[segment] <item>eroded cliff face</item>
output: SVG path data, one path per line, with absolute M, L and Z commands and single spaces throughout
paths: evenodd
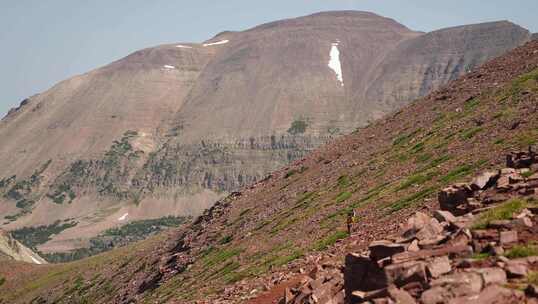
M 205 189 L 217 192 L 231 192 L 260 180 L 268 173 L 301 157 L 329 139 L 311 136 L 294 136 L 288 135 L 241 139 L 231 142 L 222 142 L 202 141 L 201 143 L 184 145 L 166 143 L 158 150 L 145 155 L 143 151 L 135 149 L 131 143 L 138 134 L 132 132 L 122 137 L 121 141 L 116 141 L 102 159 L 80 160 L 73 163 L 56 178 L 51 185 L 47 197 L 57 204 L 70 203 L 79 196 L 90 195 L 121 201 L 130 199 L 139 200 L 144 196 L 160 192 L 172 191 L 177 188 L 187 193 Z
M 86 245 L 79 239 L 87 239 L 106 229 L 132 221 L 171 215 L 196 215 L 225 194 L 263 179 L 267 173 L 284 166 L 341 134 L 349 133 L 397 109 L 486 61 L 529 40 L 532 35 L 526 30 L 507 21 L 450 28 L 426 34 L 413 31 L 393 20 L 366 12 L 329 12 L 266 24 L 243 32 L 224 32 L 202 44 L 171 44 L 141 50 L 107 66 L 62 82 L 46 92 L 29 98 L 0 121 L 0 170 L 0 213 L 5 215 L 3 223 L 8 230 L 28 226 L 48 226 L 59 220 L 73 220 L 78 224 L 54 235 L 47 250 L 66 250 Z
M 47 262 L 37 254 L 30 249 L 26 247 L 13 238 L 10 234 L 0 229 L 0 261 L 2 258 L 36 264 L 46 264 Z

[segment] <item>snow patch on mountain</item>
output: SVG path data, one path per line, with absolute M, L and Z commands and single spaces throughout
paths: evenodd
M 209 46 L 220 45 L 225 44 L 229 42 L 229 40 L 223 40 L 216 42 L 212 43 L 208 43 L 202 45 L 205 47 Z
M 32 255 L 31 257 L 32 261 L 36 264 L 42 264 L 42 262 L 34 257 Z
M 330 51 L 330 61 L 329 59 L 328 67 L 334 71 L 341 86 L 344 86 L 343 76 L 342 72 L 342 68 L 340 58 L 340 52 L 338 48 L 339 42 L 339 40 L 336 41 L 338 42 L 332 43 Z
M 191 49 L 194 47 L 183 45 L 176 45 L 177 48 L 184 48 Z

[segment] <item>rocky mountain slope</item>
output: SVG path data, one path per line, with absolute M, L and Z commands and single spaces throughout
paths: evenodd
M 315 272 L 296 288 L 287 289 L 281 297 L 282 303 L 422 303 L 426 304 L 475 302 L 480 303 L 536 303 L 538 299 L 537 284 L 538 248 L 535 243 L 538 206 L 538 159 L 535 151 L 529 150 L 507 155 L 507 167 L 501 169 L 484 172 L 468 183 L 458 183 L 444 189 L 439 193 L 440 210 L 435 210 L 432 216 L 419 211 L 401 225 L 400 231 L 384 240 L 378 240 L 370 243 L 366 251 L 349 253 L 345 259 L 345 264 L 340 270 L 336 265 L 318 264 Z
M 347 253 L 366 250 L 372 241 L 384 239 L 399 231 L 400 225 L 418 210 L 431 214 L 438 206 L 437 193 L 448 193 L 446 187 L 465 180 L 484 170 L 496 170 L 505 166 L 505 155 L 511 151 L 525 149 L 538 142 L 538 41 L 533 41 L 485 64 L 437 91 L 412 103 L 390 116 L 333 141 L 287 167 L 273 172 L 263 180 L 221 200 L 186 228 L 164 234 L 136 244 L 97 256 L 68 264 L 37 266 L 17 272 L 22 265 L 15 263 L 0 263 L 0 274 L 7 279 L 1 288 L 0 299 L 5 303 L 68 303 L 86 301 L 94 303 L 276 303 L 284 297 L 286 290 L 315 275 L 318 266 L 342 264 Z M 520 195 L 532 195 L 529 180 L 537 170 L 532 166 L 530 170 L 504 173 L 496 183 L 498 190 L 507 183 L 511 194 L 513 185 L 523 182 Z M 351 211 L 355 215 L 351 238 L 346 231 L 346 217 Z M 486 201 L 467 199 L 460 209 L 479 207 Z M 481 237 L 472 236 L 477 246 L 485 244 Z M 473 253 L 479 254 L 483 251 L 473 243 Z M 481 292 L 482 286 L 473 286 L 472 292 Z M 424 250 L 428 243 L 418 243 L 419 249 Z M 289 299 L 298 291 L 289 289 Z M 513 242 L 502 248 L 510 251 Z
M 340 134 L 346 134 L 373 121 L 463 74 L 472 68 L 529 40 L 531 36 L 527 30 L 508 22 L 497 22 L 446 29 L 426 34 L 415 32 L 390 19 L 366 12 L 329 12 L 266 24 L 241 32 L 224 32 L 202 44 L 181 43 L 160 46 L 139 51 L 107 66 L 64 81 L 47 91 L 27 99 L 0 121 L 0 194 L 0 211 L 5 229 L 14 230 L 29 226 L 56 231 L 46 243 L 36 245 L 44 254 L 91 246 L 89 239 L 104 231 L 127 222 L 172 215 L 197 215 L 225 194 L 260 180 L 268 173 L 301 157 Z
M 20 261 L 29 263 L 40 264 L 46 264 L 47 262 L 37 254 L 30 249 L 26 247 L 16 240 L 8 233 L 4 231 L 0 230 L 0 259 L 4 259 Z

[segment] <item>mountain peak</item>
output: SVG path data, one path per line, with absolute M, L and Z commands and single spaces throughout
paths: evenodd
M 372 26 L 408 29 L 403 25 L 392 19 L 369 12 L 348 10 L 346 11 L 333 11 L 321 12 L 294 18 L 285 19 L 267 23 L 257 26 L 247 31 L 265 30 L 277 27 L 303 27 L 314 26 L 318 27 L 353 26 Z

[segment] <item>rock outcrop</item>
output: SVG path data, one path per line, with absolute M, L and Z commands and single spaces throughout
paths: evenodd
M 47 264 L 47 262 L 41 257 L 39 255 L 16 240 L 7 232 L 0 230 L 0 258 L 4 257 L 8 259 L 18 261 L 30 263 L 35 264 Z
M 366 252 L 351 252 L 346 256 L 344 265 L 340 268 L 315 266 L 319 271 L 312 274 L 298 287 L 287 289 L 281 303 L 410 303 L 436 304 L 445 303 L 466 303 L 471 300 L 480 303 L 538 303 L 537 285 L 538 249 L 534 243 L 538 221 L 538 160 L 535 153 L 530 149 L 507 155 L 507 167 L 496 171 L 484 171 L 469 183 L 456 184 L 439 191 L 439 210 L 434 211 L 432 215 L 418 211 L 402 225 L 399 233 L 384 240 L 372 242 Z

